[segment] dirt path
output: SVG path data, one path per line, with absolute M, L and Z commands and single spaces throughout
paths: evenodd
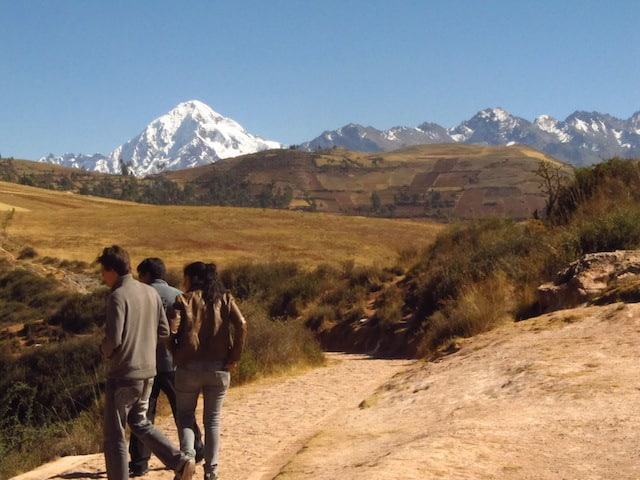
M 345 411 L 337 423 L 323 430 L 280 471 L 277 480 L 328 480 L 336 478 L 354 480 L 466 479 L 533 480 L 640 480 L 640 304 L 617 305 L 566 310 L 504 327 L 463 342 L 460 350 L 436 363 L 419 364 L 398 375 L 368 400 L 366 409 Z
M 396 374 L 413 365 L 415 361 L 373 359 L 367 356 L 329 353 L 327 366 L 311 370 L 296 376 L 266 380 L 231 389 L 226 397 L 223 412 L 219 476 L 225 480 L 259 480 L 265 478 L 274 478 L 291 457 L 311 438 L 324 428 L 332 425 L 334 419 L 346 411 L 357 410 L 360 403 Z M 65 457 L 18 477 L 13 480 L 73 479 L 78 480 L 106 478 L 103 455 Z M 165 470 L 160 462 L 152 456 L 150 472 L 142 478 L 149 480 L 173 479 L 172 472 Z M 177 444 L 177 433 L 171 417 L 158 420 L 158 424 Z M 199 467 L 196 478 L 202 478 L 202 471 Z
M 565 310 L 503 327 L 460 343 L 460 350 L 434 363 L 374 360 L 361 356 L 332 354 L 330 365 L 295 377 L 267 381 L 231 390 L 225 406 L 220 480 L 432 480 L 438 479 L 555 480 L 640 480 L 640 303 Z M 19 478 L 25 480 L 105 478 L 102 456 L 64 459 Z M 172 479 L 171 471 L 155 469 L 144 478 L 153 480 Z

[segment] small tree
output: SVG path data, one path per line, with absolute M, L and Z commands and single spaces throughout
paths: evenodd
M 561 165 L 553 163 L 548 160 L 539 160 L 538 167 L 535 173 L 540 179 L 539 187 L 543 193 L 547 196 L 545 210 L 546 216 L 550 215 L 556 205 L 561 188 L 566 185 L 566 178 L 563 174 Z
M 374 191 L 371 195 L 370 198 L 372 211 L 376 212 L 380 211 L 381 207 L 381 202 L 380 197 L 377 192 Z
M 133 175 L 133 171 L 131 169 L 131 162 L 127 163 L 126 164 L 122 158 L 120 160 L 119 159 L 121 171 L 121 175 L 126 176 Z

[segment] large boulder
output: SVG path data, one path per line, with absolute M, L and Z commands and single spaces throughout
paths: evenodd
M 541 285 L 538 289 L 539 304 L 543 312 L 547 312 L 569 308 L 574 308 L 586 304 L 615 281 L 640 274 L 640 250 L 618 250 L 610 252 L 602 252 L 586 254 L 563 270 L 559 272 L 555 281 Z

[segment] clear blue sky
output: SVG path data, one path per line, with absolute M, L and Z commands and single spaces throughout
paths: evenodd
M 288 144 L 300 143 L 352 122 L 383 129 L 399 125 L 416 126 L 428 120 L 452 128 L 484 108 L 499 107 L 532 121 L 540 114 L 549 114 L 562 121 L 575 110 L 597 111 L 626 119 L 640 109 L 640 1 L 634 0 L 387 0 L 198 0 L 0 0 L 0 155 L 36 159 L 49 153 L 108 153 L 142 131 L 146 125 L 181 102 L 195 98 L 242 125 L 250 133 Z

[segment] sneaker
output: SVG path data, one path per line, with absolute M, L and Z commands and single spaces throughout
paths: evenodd
M 194 474 L 196 469 L 196 465 L 194 459 L 188 458 L 185 462 L 180 470 L 175 474 L 174 480 L 192 480 Z
M 136 477 L 140 477 L 144 475 L 149 471 L 148 467 L 146 468 L 131 468 L 129 472 L 129 477 L 133 478 Z
M 218 480 L 218 477 L 216 473 L 210 472 L 205 472 L 204 479 L 205 480 Z
M 204 444 L 203 446 L 197 449 L 196 448 L 195 460 L 196 464 L 200 463 L 204 458 Z

